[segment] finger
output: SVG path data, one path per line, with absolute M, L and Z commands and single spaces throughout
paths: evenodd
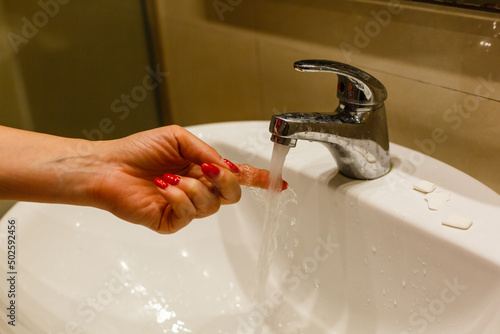
M 230 204 L 238 202 L 241 197 L 241 188 L 235 173 L 228 168 L 222 168 L 213 164 L 209 163 L 204 163 L 200 166 L 203 173 L 211 183 L 215 186 L 219 196 L 221 204 Z
M 264 169 L 260 169 L 247 164 L 236 164 L 240 171 L 239 173 L 235 174 L 237 177 L 240 184 L 245 186 L 252 187 L 256 187 L 264 189 L 268 189 L 270 185 L 270 172 Z M 282 179 L 282 185 L 281 189 L 285 191 L 288 187 L 288 183 Z
M 176 187 L 184 192 L 196 209 L 196 214 L 195 218 L 202 218 L 214 214 L 219 210 L 221 204 L 217 195 L 213 192 L 204 184 L 198 180 L 191 178 L 178 176 L 171 174 L 165 174 L 162 179 L 170 185 Z
M 170 186 L 163 180 L 157 177 L 154 181 L 163 197 L 169 204 L 165 209 L 158 227 L 157 232 L 165 234 L 170 234 L 176 232 L 189 224 L 196 216 L 196 209 L 195 207 L 189 198 L 182 190 L 172 186 Z

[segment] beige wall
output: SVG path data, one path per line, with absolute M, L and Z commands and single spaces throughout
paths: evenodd
M 101 133 L 105 139 L 121 137 L 137 131 L 154 127 L 159 125 L 154 93 L 150 91 L 138 101 L 133 101 L 125 118 L 123 112 L 114 112 L 113 103 L 116 99 L 121 100 L 122 94 L 130 95 L 134 88 L 143 84 L 143 78 L 148 74 L 146 67 L 152 65 L 146 35 L 143 12 L 140 0 L 130 1 L 40 1 L 20 0 L 16 1 L 0 0 L 0 10 L 3 14 L 0 47 L 5 66 L 0 69 L 0 77 L 6 86 L 11 87 L 1 103 L 0 124 L 31 129 L 37 131 L 73 137 L 99 138 L 96 130 L 101 130 L 101 120 L 108 119 L 113 123 Z M 115 109 L 122 107 L 126 103 L 119 103 Z
M 288 111 L 332 111 L 337 103 L 335 95 L 336 77 L 325 74 L 298 73 L 292 70 L 292 63 L 297 60 L 311 58 L 330 59 L 346 62 L 370 72 L 385 84 L 389 93 L 387 105 L 391 141 L 418 150 L 442 160 L 471 175 L 500 193 L 500 65 L 500 15 L 399 1 L 263 0 L 213 1 L 194 0 L 190 1 L 158 0 L 164 55 L 169 72 L 168 85 L 172 121 L 182 125 L 221 121 L 255 119 L 269 119 L 273 113 Z M 226 4 L 216 9 L 214 4 Z
M 147 95 L 132 103 L 126 115 L 121 102 L 113 110 L 112 103 L 117 99 L 121 100 L 122 94 L 131 95 L 134 89 L 143 85 L 143 78 L 149 74 L 145 68 L 152 65 L 146 35 L 143 12 L 140 0 L 130 1 L 110 0 L 62 1 L 0 0 L 0 124 L 8 126 L 72 137 L 88 137 L 98 139 L 100 134 L 106 139 L 121 137 L 142 130 L 158 126 L 159 122 L 154 93 L 148 90 Z M 13 203 L 0 201 L 0 215 Z

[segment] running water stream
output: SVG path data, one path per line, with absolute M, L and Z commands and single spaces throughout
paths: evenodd
M 275 143 L 271 159 L 270 174 L 270 184 L 265 205 L 265 214 L 262 237 L 262 242 L 259 255 L 257 271 L 257 288 L 254 300 L 258 303 L 266 299 L 266 288 L 268 280 L 272 259 L 278 245 L 277 234 L 279 227 L 279 217 L 283 208 L 279 203 L 279 198 L 282 191 L 282 172 L 286 156 L 291 147 Z M 258 328 L 257 333 L 261 333 L 262 328 Z

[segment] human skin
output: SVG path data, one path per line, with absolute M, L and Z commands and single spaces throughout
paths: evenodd
M 118 217 L 135 224 L 139 224 L 163 234 L 174 233 L 189 224 L 193 219 L 206 217 L 217 212 L 220 205 L 237 203 L 241 196 L 241 185 L 264 188 L 269 187 L 269 172 L 249 165 L 235 164 L 226 161 L 211 147 L 182 127 L 172 125 L 137 133 L 124 138 L 106 141 L 92 141 L 54 136 L 0 126 L 0 199 L 7 200 L 70 204 L 96 207 L 109 211 Z

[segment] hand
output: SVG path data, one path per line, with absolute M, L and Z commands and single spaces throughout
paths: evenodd
M 160 233 L 173 233 L 184 227 L 195 218 L 202 218 L 217 212 L 221 204 L 237 203 L 241 196 L 241 185 L 265 188 L 269 187 L 269 172 L 249 165 L 237 165 L 225 160 L 211 147 L 180 126 L 168 126 L 135 134 L 125 138 L 106 142 L 99 146 L 97 155 L 101 162 L 99 170 L 92 179 L 92 205 L 105 209 L 125 220 L 145 226 Z

